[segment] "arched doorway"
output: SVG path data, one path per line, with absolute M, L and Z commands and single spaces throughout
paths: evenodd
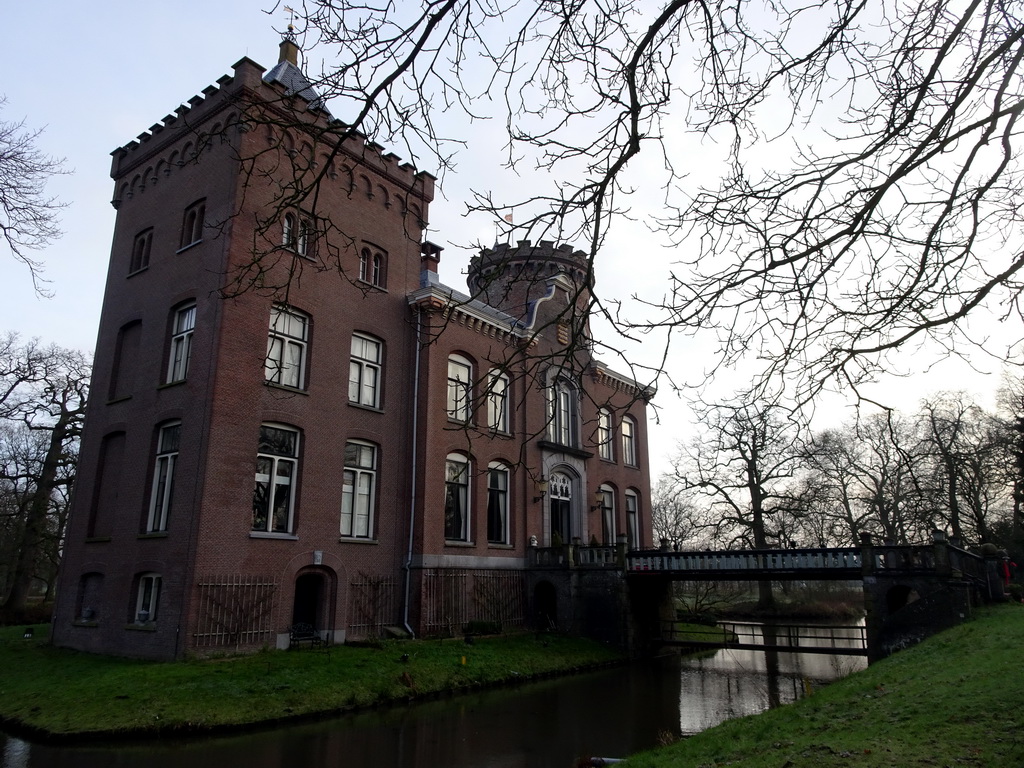
M 535 586 L 533 603 L 535 624 L 537 630 L 553 630 L 557 628 L 557 593 L 553 583 L 546 581 L 541 581 Z
M 549 512 L 550 542 L 551 546 L 570 543 L 574 534 L 572 526 L 572 479 L 563 472 L 554 472 L 549 479 Z
M 313 571 L 303 573 L 297 576 L 295 582 L 292 619 L 293 624 L 306 623 L 319 630 L 324 628 L 324 612 L 325 578 L 322 572 Z

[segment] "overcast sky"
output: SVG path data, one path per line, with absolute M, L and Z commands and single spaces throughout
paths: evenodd
M 263 13 L 270 4 L 256 0 L 160 3 L 114 1 L 101 3 L 59 0 L 55 2 L 9 3 L 5 9 L 4 76 L 0 91 L 8 100 L 0 117 L 6 121 L 26 119 L 27 127 L 45 129 L 37 144 L 45 153 L 64 158 L 70 174 L 53 180 L 48 190 L 68 205 L 61 215 L 64 236 L 37 255 L 45 262 L 51 300 L 35 297 L 27 270 L 0 250 L 0 274 L 8 299 L 0 304 L 0 329 L 91 352 L 94 346 L 115 212 L 111 205 L 110 152 L 130 141 L 231 70 L 231 65 L 245 55 L 270 69 L 277 61 L 280 30 L 288 24 L 285 12 Z M 465 290 L 464 270 L 473 251 L 452 245 L 493 239 L 486 221 L 464 219 L 462 202 L 470 187 L 486 187 L 486 172 L 498 175 L 495 146 L 472 140 L 462 156 L 459 173 L 449 178 L 432 206 L 429 239 L 446 247 L 440 277 L 454 288 Z M 597 292 L 605 299 L 628 301 L 631 295 L 664 287 L 670 257 L 657 242 L 642 240 L 636 231 L 610 240 L 597 265 Z M 984 394 L 981 403 L 989 408 L 1000 368 L 992 362 L 981 362 L 981 374 L 966 375 L 962 368 L 944 365 L 907 387 L 885 387 L 895 406 L 913 409 L 917 398 L 936 390 L 962 387 Z M 663 381 L 657 400 L 662 424 L 651 424 L 652 480 L 666 468 L 676 441 L 693 435 L 689 411 Z M 676 345 L 669 358 L 669 372 L 677 382 L 701 368 L 700 346 Z M 644 345 L 613 341 L 636 357 L 660 351 L 661 345 L 648 338 Z M 840 421 L 853 413 L 833 402 L 826 407 L 828 421 Z M 604 355 L 609 365 L 622 371 L 623 366 Z

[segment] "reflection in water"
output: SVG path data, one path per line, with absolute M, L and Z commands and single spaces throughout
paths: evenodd
M 237 736 L 127 744 L 62 747 L 29 744 L 0 734 L 0 768 L 217 768 L 244 764 L 247 768 L 320 767 L 381 768 L 567 768 L 582 755 L 620 757 L 655 746 L 661 738 L 694 733 L 731 717 L 757 712 L 774 703 L 786 703 L 803 695 L 805 680 L 816 686 L 864 665 L 863 658 L 721 650 L 709 658 L 695 659 L 666 658 L 572 677 L 527 684 L 513 689 L 490 691 Z
M 683 659 L 681 665 L 681 687 L 679 705 L 681 735 L 691 735 L 714 726 L 728 719 L 752 714 L 795 701 L 807 692 L 867 666 L 866 658 L 858 656 L 742 650 L 719 650 L 707 657 Z

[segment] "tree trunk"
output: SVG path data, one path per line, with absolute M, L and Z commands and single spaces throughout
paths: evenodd
M 63 455 L 65 442 L 72 419 L 70 413 L 62 412 L 50 435 L 50 440 L 32 498 L 28 508 L 17 558 L 11 575 L 11 589 L 3 606 L 3 613 L 9 620 L 20 621 L 24 614 L 42 543 L 45 537 L 47 517 L 53 492 L 56 486 L 58 472 Z

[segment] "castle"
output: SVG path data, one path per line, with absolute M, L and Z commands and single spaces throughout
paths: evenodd
M 89 403 L 52 632 L 55 644 L 89 651 L 161 659 L 226 650 L 289 646 L 289 627 L 306 623 L 328 642 L 338 643 L 400 631 L 426 636 L 459 632 L 467 622 L 569 628 L 572 621 L 542 578 L 529 576 L 536 552 L 586 544 L 638 548 L 651 545 L 646 407 L 652 391 L 594 359 L 588 318 L 594 280 L 587 254 L 547 242 L 498 245 L 470 261 L 467 294 L 442 285 L 437 274 L 442 249 L 423 239 L 435 181 L 331 117 L 297 65 L 298 46 L 286 35 L 278 64 L 268 72 L 246 57 L 226 76 L 113 154 L 115 225 Z

